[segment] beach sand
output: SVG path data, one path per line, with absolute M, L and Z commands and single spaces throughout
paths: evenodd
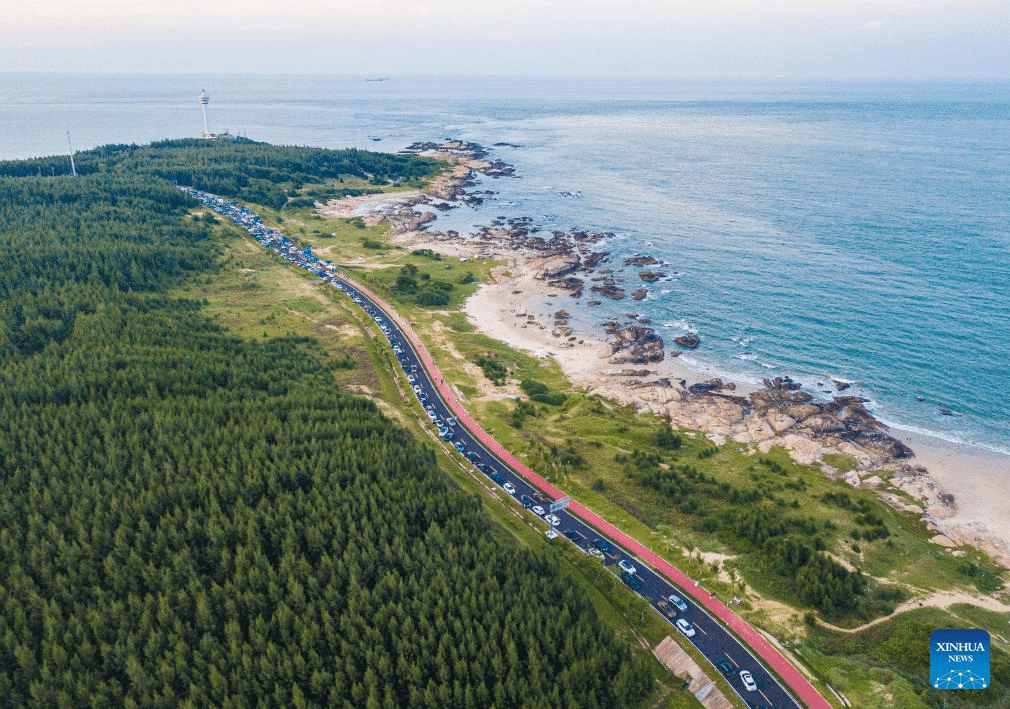
M 537 278 L 544 256 L 524 249 L 500 249 L 482 242 L 421 230 L 403 219 L 401 209 L 390 233 L 391 241 L 417 248 L 430 248 L 452 258 L 489 256 L 504 264 L 495 268 L 490 279 L 463 306 L 469 318 L 482 333 L 535 356 L 555 358 L 576 387 L 655 414 L 668 416 L 674 426 L 703 432 L 718 445 L 733 439 L 753 451 L 766 452 L 776 445 L 784 446 L 797 462 L 820 465 L 826 474 L 846 480 L 851 486 L 872 487 L 893 506 L 922 514 L 927 524 L 937 532 L 934 541 L 945 548 L 968 544 L 987 550 L 998 562 L 1010 569 L 1010 497 L 1010 456 L 956 444 L 894 428 L 887 432 L 910 447 L 915 455 L 911 460 L 894 461 L 854 444 L 809 434 L 786 416 L 740 417 L 740 407 L 720 397 L 687 397 L 684 386 L 711 380 L 712 374 L 701 364 L 693 370 L 667 348 L 664 361 L 645 364 L 614 364 L 610 337 L 600 331 L 580 331 L 577 324 L 565 323 L 571 331 L 557 328 L 555 314 L 573 300 L 568 293 Z M 319 211 L 326 216 L 364 216 L 368 224 L 406 204 L 415 205 L 420 201 L 416 192 L 397 195 L 367 196 L 331 202 Z M 858 470 L 842 474 L 822 462 L 823 455 L 837 452 L 855 459 Z M 459 162 L 440 188 L 469 176 L 474 163 Z M 756 390 L 752 384 L 729 382 L 725 394 L 744 397 Z M 913 496 L 919 502 L 913 505 L 892 492 L 896 488 Z

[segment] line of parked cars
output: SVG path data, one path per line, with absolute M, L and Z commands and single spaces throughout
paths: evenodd
M 231 219 L 260 243 L 275 251 L 287 260 L 307 270 L 333 285 L 366 311 L 389 341 L 413 391 L 442 438 L 447 442 L 453 440 L 458 423 L 455 418 L 447 416 L 444 421 L 440 419 L 424 392 L 416 373 L 417 365 L 411 363 L 390 327 L 380 313 L 374 312 L 370 303 L 336 277 L 338 272 L 332 263 L 320 261 L 308 248 L 299 248 L 281 232 L 265 225 L 254 211 L 206 192 L 180 185 L 180 189 L 190 194 L 218 213 Z M 463 443 L 457 441 L 452 444 L 458 452 L 464 455 L 510 495 L 516 495 L 516 487 L 497 471 L 482 462 L 476 452 L 467 450 Z M 560 519 L 552 513 L 548 514 L 540 503 L 547 504 L 547 500 L 541 492 L 520 498 L 523 506 L 543 518 L 549 525 L 546 535 L 551 540 L 559 535 L 553 528 L 560 525 Z M 658 609 L 671 619 L 688 610 L 688 604 L 675 593 L 657 601 Z M 643 584 L 633 563 L 625 558 L 618 561 L 621 580 L 636 592 L 640 591 Z M 611 551 L 611 544 L 600 538 L 596 538 L 583 549 L 602 562 Z M 757 691 L 757 685 L 749 670 L 741 669 L 737 674 L 746 691 Z M 694 637 L 697 631 L 687 619 L 680 617 L 674 623 L 682 634 L 689 638 Z M 714 664 L 728 679 L 737 670 L 728 660 L 720 659 Z M 565 531 L 565 536 L 582 548 L 583 536 L 577 532 Z

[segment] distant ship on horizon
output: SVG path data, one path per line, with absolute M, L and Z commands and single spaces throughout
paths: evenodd
M 374 82 L 387 81 L 391 79 L 388 77 L 378 77 L 376 78 L 365 78 L 366 83 L 367 82 Z

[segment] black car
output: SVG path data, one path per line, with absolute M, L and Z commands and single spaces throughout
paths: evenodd
M 582 535 L 577 532 L 573 530 L 563 531 L 564 536 L 565 536 L 573 542 L 577 544 L 583 540 Z
M 601 551 L 605 553 L 609 553 L 611 551 L 611 547 L 609 543 L 602 539 L 598 538 L 593 540 L 593 544 Z
M 643 585 L 642 581 L 632 574 L 627 572 L 625 572 L 620 575 L 621 580 L 633 590 L 636 592 L 640 591 Z
M 730 661 L 724 658 L 720 658 L 715 661 L 715 666 L 724 676 L 729 677 L 734 673 L 734 667 Z

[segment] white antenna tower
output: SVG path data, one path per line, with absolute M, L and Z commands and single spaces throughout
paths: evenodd
M 74 160 L 74 153 L 70 139 L 70 134 L 67 130 L 68 145 L 70 152 L 69 152 L 73 176 L 75 177 L 77 176 L 76 171 Z
M 209 97 L 205 90 L 202 89 L 199 98 L 199 104 L 200 102 L 203 117 L 204 129 L 201 137 L 206 138 L 215 137 L 209 131 L 207 115 L 207 106 L 209 102 Z

